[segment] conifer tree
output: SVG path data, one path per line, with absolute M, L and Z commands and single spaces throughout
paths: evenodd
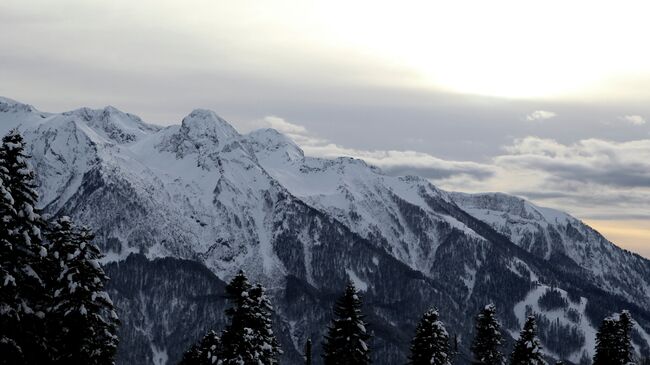
M 224 364 L 258 364 L 262 365 L 277 364 L 277 357 L 281 352 L 272 330 L 271 315 L 272 308 L 268 299 L 264 293 L 264 289 L 260 285 L 252 286 L 241 270 L 226 287 L 226 292 L 233 305 L 225 312 L 230 318 L 230 323 L 222 333 L 221 339 L 222 347 L 220 357 Z
M 271 316 L 273 309 L 270 301 L 266 295 L 264 289 L 260 284 L 256 284 L 250 291 L 250 298 L 252 303 L 251 308 L 251 327 L 254 337 L 254 344 L 257 350 L 258 356 L 257 355 L 258 364 L 278 364 L 278 357 L 281 353 L 280 347 L 274 334 L 272 326 L 272 320 Z
M 609 317 L 603 320 L 596 336 L 596 347 L 593 361 L 593 365 L 618 365 L 619 363 L 617 360 L 618 352 L 616 348 L 617 344 L 617 337 L 619 334 L 619 328 L 617 323 L 613 318 Z
M 510 362 L 511 365 L 545 365 L 546 363 L 542 355 L 541 350 L 542 348 L 537 337 L 537 330 L 534 316 L 529 316 L 526 321 L 522 330 L 521 330 L 519 338 L 515 343 L 513 351 L 511 355 Z
M 222 342 L 222 356 L 224 360 L 241 358 L 242 361 L 252 361 L 252 355 L 245 358 L 243 357 L 253 351 L 253 346 L 250 342 L 250 336 L 246 331 L 246 322 L 247 312 L 250 308 L 249 298 L 249 292 L 252 287 L 244 273 L 241 270 L 229 283 L 226 287 L 226 295 L 233 305 L 226 310 L 226 315 L 231 318 L 229 325 L 223 330 L 221 338 Z
M 618 331 L 615 348 L 617 360 L 621 364 L 626 365 L 633 362 L 633 348 L 631 338 L 631 332 L 633 327 L 631 315 L 626 309 L 620 313 L 617 323 Z
M 177 365 L 199 365 L 202 359 L 201 355 L 200 346 L 200 341 L 199 343 L 193 344 L 188 350 L 184 352 L 181 361 Z
M 625 365 L 633 363 L 633 348 L 631 340 L 631 331 L 633 327 L 632 319 L 628 311 L 623 311 L 616 317 L 609 317 L 604 319 L 600 327 L 596 336 L 596 352 L 594 356 L 594 365 Z
M 304 353 L 305 365 L 312 365 L 312 343 L 311 339 L 308 339 L 305 344 Z
M 92 243 L 93 235 L 87 228 L 75 226 L 69 217 L 62 217 L 53 223 L 48 233 L 50 252 L 56 263 L 56 273 L 53 278 L 53 303 L 50 313 L 52 326 L 51 334 L 55 341 L 56 353 L 52 355 L 56 363 L 67 364 L 112 364 L 118 341 L 116 334 L 118 321 L 110 296 L 104 290 L 104 284 L 108 279 L 98 261 L 101 256 L 98 246 Z
M 23 139 L 19 132 L 15 129 L 4 136 L 0 148 L 0 335 L 0 363 L 11 363 L 34 364 L 47 361 L 49 351 L 45 334 L 46 326 L 44 309 L 48 300 L 47 291 L 42 278 L 46 266 L 47 251 L 43 245 L 41 234 L 42 221 L 35 208 L 38 196 L 35 190 L 34 174 L 28 164 Z
M 19 362 L 22 358 L 22 349 L 17 341 L 19 336 L 16 332 L 19 327 L 19 322 L 20 318 L 18 312 L 20 308 L 17 295 L 16 276 L 16 272 L 18 268 L 17 253 L 11 239 L 11 232 L 7 224 L 14 218 L 13 199 L 10 193 L 4 185 L 4 181 L 8 179 L 6 175 L 6 170 L 0 165 L 0 353 L 6 358 L 0 361 L 2 363 Z
M 500 365 L 504 364 L 504 357 L 500 351 L 503 341 L 499 323 L 496 317 L 496 308 L 493 304 L 489 304 L 477 315 L 475 327 L 476 333 L 471 348 L 474 358 L 474 364 L 481 365 Z
M 209 331 L 201 340 L 200 342 L 192 346 L 188 351 L 184 353 L 183 357 L 179 365 L 215 365 L 220 364 L 220 354 L 222 350 L 220 337 L 213 331 Z
M 449 342 L 449 336 L 443 324 L 439 319 L 438 309 L 432 308 L 425 313 L 417 326 L 415 335 L 411 342 L 409 364 L 416 365 L 451 365 L 451 350 Z
M 353 284 L 349 283 L 346 288 L 344 294 L 337 300 L 334 310 L 335 317 L 332 321 L 325 339 L 323 346 L 324 353 L 323 356 L 325 365 L 357 365 L 370 364 L 369 349 L 366 342 L 370 337 L 366 330 L 367 325 L 364 320 L 364 316 L 361 311 L 362 303 Z

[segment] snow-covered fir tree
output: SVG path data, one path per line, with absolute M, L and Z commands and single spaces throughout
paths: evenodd
M 617 360 L 620 364 L 628 365 L 627 364 L 633 363 L 633 353 L 634 349 L 632 345 L 631 332 L 633 327 L 632 318 L 630 314 L 626 309 L 619 314 L 617 324 L 618 330 L 618 334 L 616 338 L 615 348 Z
M 305 365 L 312 365 L 312 343 L 311 339 L 308 339 L 305 344 L 304 353 L 304 355 Z
M 617 348 L 617 337 L 619 334 L 619 329 L 617 321 L 611 317 L 603 319 L 596 336 L 596 345 L 595 354 L 593 360 L 593 365 L 617 365 L 621 364 L 617 360 L 618 353 Z
M 443 324 L 439 319 L 438 309 L 432 308 L 424 314 L 417 326 L 415 335 L 411 342 L 409 364 L 418 365 L 451 365 L 451 350 L 449 342 L 449 336 Z
M 270 302 L 266 296 L 263 289 L 260 285 L 252 286 L 241 270 L 226 287 L 226 292 L 233 305 L 225 312 L 230 318 L 230 324 L 223 330 L 221 338 L 222 348 L 220 356 L 224 364 L 251 364 L 266 365 L 278 363 L 278 357 L 281 352 L 273 332 L 271 318 L 272 308 Z
M 201 363 L 202 358 L 200 348 L 200 343 L 196 343 L 191 346 L 188 350 L 184 352 L 181 360 L 178 365 L 197 365 Z
M 112 301 L 103 286 L 108 279 L 98 261 L 101 255 L 98 247 L 92 243 L 93 235 L 88 228 L 75 226 L 69 217 L 62 217 L 52 223 L 47 235 L 50 243 L 50 253 L 56 263 L 56 272 L 52 279 L 53 303 L 50 310 L 51 332 L 57 352 L 53 354 L 53 362 L 64 364 L 112 364 L 118 341 L 117 332 L 118 319 Z
M 539 340 L 537 337 L 537 331 L 535 317 L 530 315 L 526 320 L 523 328 L 520 333 L 519 337 L 515 343 L 510 358 L 510 365 L 546 365 L 546 363 L 541 352 L 542 348 Z
M 489 304 L 483 308 L 476 318 L 475 331 L 475 336 L 471 348 L 474 358 L 473 363 L 479 365 L 500 365 L 504 364 L 504 357 L 500 350 L 503 342 L 500 325 L 496 317 L 496 308 L 494 304 Z
M 367 324 L 364 320 L 364 316 L 361 311 L 362 303 L 355 287 L 352 283 L 348 283 L 344 293 L 337 301 L 335 305 L 334 312 L 335 317 L 332 321 L 325 339 L 323 346 L 324 353 L 323 356 L 325 365 L 361 365 L 370 363 L 370 352 L 367 343 L 370 337 L 366 329 Z
M 253 357 L 254 348 L 248 326 L 247 319 L 250 307 L 249 293 L 252 287 L 244 273 L 241 270 L 229 283 L 226 287 L 226 293 L 233 306 L 226 310 L 226 314 L 230 319 L 230 324 L 222 331 L 222 357 L 225 363 L 236 363 L 237 359 L 243 362 L 252 361 Z
M 29 166 L 22 135 L 15 129 L 4 135 L 0 149 L 0 310 L 0 363 L 38 364 L 47 360 L 49 352 L 46 335 L 46 321 L 44 309 L 48 300 L 48 292 L 42 279 L 46 266 L 47 252 L 41 238 L 42 221 L 35 209 L 38 195 L 35 190 L 34 174 Z
M 265 290 L 260 284 L 256 284 L 250 291 L 250 298 L 252 303 L 251 308 L 250 328 L 252 329 L 254 338 L 254 344 L 258 352 L 258 364 L 278 364 L 278 358 L 281 353 L 280 347 L 273 331 L 272 321 L 272 317 L 273 308 L 270 301 L 266 295 Z
M 20 318 L 18 313 L 20 308 L 16 282 L 16 278 L 18 270 L 18 254 L 15 249 L 8 224 L 14 218 L 13 199 L 4 183 L 8 178 L 6 169 L 0 165 L 0 278 L 0 352 L 5 358 L 0 363 L 4 363 L 17 362 L 22 359 L 22 350 L 17 340 L 20 334 L 15 332 L 19 329 L 19 322 Z
M 220 354 L 222 350 L 221 344 L 221 340 L 217 333 L 211 330 L 202 338 L 200 342 L 192 346 L 189 350 L 185 352 L 179 365 L 219 365 L 224 363 L 220 358 Z

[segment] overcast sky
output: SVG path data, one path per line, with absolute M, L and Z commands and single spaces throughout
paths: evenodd
M 363 158 L 392 174 L 420 174 L 446 189 L 468 191 L 504 191 L 528 198 L 539 204 L 562 209 L 584 220 L 621 245 L 650 257 L 650 49 L 647 45 L 650 7 L 642 1 L 455 1 L 451 2 L 417 1 L 382 2 L 372 1 L 218 1 L 214 0 L 166 1 L 91 1 L 83 0 L 27 1 L 3 0 L 0 4 L 0 94 L 55 113 L 83 106 L 100 107 L 110 104 L 157 124 L 173 124 L 196 107 L 213 109 L 243 132 L 269 125 L 291 135 L 308 154 L 327 157 L 345 155 Z

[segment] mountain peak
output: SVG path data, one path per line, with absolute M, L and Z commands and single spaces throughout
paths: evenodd
M 22 103 L 12 99 L 0 96 L 0 112 L 20 112 L 18 111 L 27 112 L 35 112 L 36 110 L 34 107 L 28 104 Z
M 272 154 L 283 153 L 290 160 L 300 160 L 304 158 L 304 151 L 289 137 L 272 128 L 266 128 L 250 132 L 247 136 L 253 147 L 256 153 L 263 151 L 267 151 Z
M 212 156 L 222 148 L 230 141 L 237 140 L 240 136 L 238 132 L 225 120 L 212 111 L 204 109 L 195 109 L 183 119 L 180 127 L 172 134 L 165 137 L 158 146 L 160 150 L 172 152 L 176 154 L 177 158 L 181 158 L 189 154 L 198 153 L 202 156 Z
M 144 123 L 138 116 L 123 112 L 112 106 L 107 106 L 102 109 L 93 109 L 85 107 L 61 114 L 76 121 L 77 118 L 105 138 L 111 141 L 122 144 L 134 142 L 138 140 L 145 135 L 158 131 L 161 128 Z
M 239 134 L 226 120 L 222 118 L 213 111 L 205 109 L 195 109 L 182 120 L 181 130 L 186 136 L 198 141 L 208 139 L 216 143 L 234 138 L 239 136 Z

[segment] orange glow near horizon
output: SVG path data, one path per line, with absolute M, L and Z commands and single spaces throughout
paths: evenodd
M 621 247 L 639 254 L 650 259 L 650 227 L 647 227 L 647 221 L 639 220 L 585 220 L 584 222 L 599 232 L 612 242 Z

